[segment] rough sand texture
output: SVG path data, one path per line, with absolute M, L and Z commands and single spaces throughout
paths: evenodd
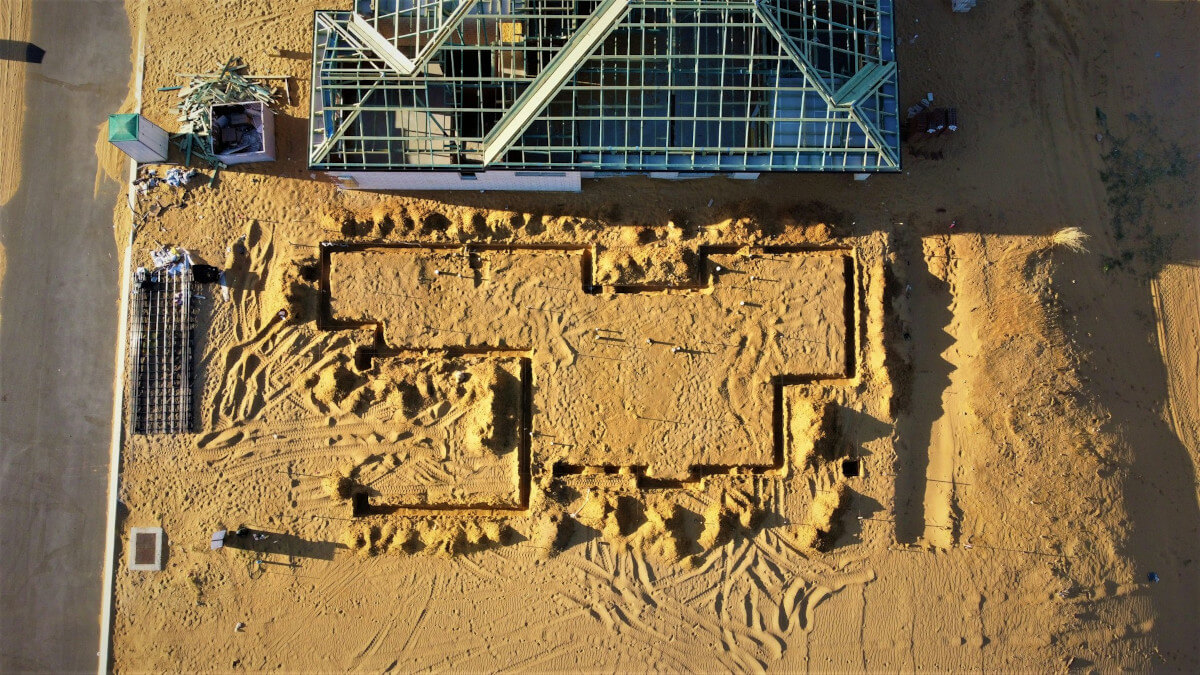
M 521 363 L 518 358 L 426 358 L 415 360 L 387 359 L 380 362 L 377 376 L 350 396 L 357 396 L 356 406 L 369 406 L 365 415 L 379 418 L 389 436 L 377 440 L 392 444 L 392 452 L 373 455 L 347 472 L 355 484 L 366 486 L 376 502 L 398 506 L 429 505 L 507 507 L 520 507 L 522 471 L 519 454 L 519 433 L 523 426 Z M 417 422 L 414 429 L 405 428 L 409 419 Z
M 18 190 L 21 179 L 21 168 L 22 122 L 25 110 L 25 77 L 30 64 L 17 60 L 0 59 L 0 148 L 5 149 L 0 155 L 0 205 L 6 204 Z M 4 0 L 0 5 L 0 40 L 10 40 L 16 42 L 29 41 L 31 17 L 31 0 Z M 0 267 L 0 278 L 4 268 Z
M 172 544 L 164 573 L 135 575 L 118 564 L 114 660 L 117 669 L 822 670 L 1129 668 L 1195 670 L 1200 522 L 1194 458 L 1179 430 L 1188 392 L 1175 376 L 1195 369 L 1185 346 L 1189 302 L 1164 270 L 1197 260 L 1195 177 L 1199 3 L 989 2 L 962 16 L 933 0 L 900 3 L 897 34 L 905 104 L 929 92 L 961 111 L 958 135 L 907 145 L 904 174 L 855 183 L 844 176 L 770 176 L 756 182 L 613 179 L 587 182 L 583 195 L 451 194 L 429 197 L 336 191 L 304 170 L 311 10 L 330 3 L 157 1 L 147 14 L 147 92 L 237 53 L 256 71 L 298 76 L 277 126 L 281 161 L 223 173 L 216 189 L 159 190 L 138 205 L 167 207 L 141 227 L 138 251 L 174 242 L 227 269 L 228 289 L 211 289 L 200 318 L 196 436 L 126 438 L 122 528 L 162 524 Z M 725 432 L 705 420 L 672 418 L 691 432 L 752 439 L 712 446 L 716 457 L 749 462 L 693 481 L 663 480 L 635 467 L 659 462 L 664 476 L 679 477 L 711 451 L 621 417 L 640 408 L 669 412 L 705 382 L 677 352 L 633 362 L 639 368 L 551 396 L 555 373 L 584 372 L 583 353 L 634 351 L 589 343 L 587 320 L 552 330 L 544 308 L 575 318 L 587 308 L 644 337 L 761 343 L 764 374 L 805 374 L 788 364 L 834 365 L 837 333 L 852 323 L 854 371 L 783 388 L 777 424 L 764 425 L 758 396 L 711 399 L 744 402 L 745 428 Z M 435 451 L 485 438 L 484 425 L 438 428 L 439 420 L 473 417 L 482 399 L 434 378 L 417 404 L 375 410 L 352 402 L 381 379 L 414 383 L 467 357 L 494 358 L 500 336 L 530 365 L 530 439 L 527 506 L 472 505 L 452 491 L 412 503 L 369 493 L 369 482 L 394 467 L 410 485 L 465 485 L 466 455 Z M 853 319 L 833 297 L 776 294 L 727 335 L 704 332 L 698 312 L 730 310 L 723 277 L 697 291 L 613 293 L 618 285 L 678 286 L 705 279 L 703 251 L 722 245 L 853 250 Z M 483 253 L 488 247 L 593 249 L 599 295 L 582 293 L 580 252 Z M 211 531 L 243 524 L 272 533 L 266 541 L 211 553 Z M 822 345 L 812 352 L 772 351 L 770 315 Z M 322 304 L 321 242 L 356 246 L 335 252 L 331 307 Z M 1073 224 L 1092 235 L 1089 254 L 1054 247 L 1051 234 Z M 752 469 L 764 434 L 787 453 L 778 472 Z M 468 244 L 479 250 L 445 265 L 459 275 L 431 281 L 428 266 Z M 150 118 L 170 127 L 170 93 L 146 97 Z M 1159 294 L 1167 346 L 1160 350 L 1150 281 L 1163 273 Z M 566 403 L 593 388 L 600 408 L 588 413 Z M 347 495 L 365 488 L 373 502 L 356 518 Z M 383 327 L 334 325 L 330 310 Z M 426 302 L 382 301 L 382 291 L 422 295 Z M 476 297 L 488 283 L 508 284 L 499 298 Z M 445 246 L 441 255 L 384 247 Z M 446 351 L 483 344 L 488 355 Z M 665 301 L 697 306 L 656 312 Z
M 1152 284 L 1156 303 L 1160 345 L 1167 374 L 1169 393 L 1167 403 L 1170 422 L 1176 435 L 1191 454 L 1193 462 L 1200 468 L 1200 257 L 1185 264 L 1167 265 Z
M 580 466 L 642 467 L 648 476 L 685 480 L 699 467 L 748 465 L 764 467 L 773 465 L 772 416 L 782 382 L 847 376 L 846 290 L 853 282 L 853 259 L 845 252 L 785 252 L 706 255 L 688 289 L 629 288 L 592 290 L 591 256 L 581 251 L 523 251 L 437 252 L 426 249 L 379 249 L 358 253 L 332 253 L 329 273 L 332 314 L 336 320 L 380 323 L 386 345 L 411 349 L 454 348 L 515 350 L 530 354 L 534 363 L 534 407 L 551 423 L 534 442 L 545 461 Z

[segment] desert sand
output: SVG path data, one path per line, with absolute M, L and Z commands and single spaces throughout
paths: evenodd
M 136 200 L 136 265 L 167 243 L 225 270 L 226 287 L 205 286 L 197 328 L 196 434 L 125 437 L 121 466 L 122 542 L 132 527 L 163 526 L 170 542 L 164 572 L 129 572 L 119 552 L 113 642 L 115 670 L 756 670 L 1197 669 L 1200 509 L 1197 492 L 1198 212 L 1195 199 L 1200 3 L 986 2 L 963 16 L 932 0 L 898 3 L 897 36 L 904 104 L 931 92 L 960 111 L 959 133 L 906 146 L 903 174 L 856 183 L 847 176 L 798 175 L 668 182 L 637 178 L 586 181 L 582 195 L 478 194 L 408 195 L 341 191 L 305 169 L 312 10 L 351 6 L 349 1 L 231 3 L 155 0 L 145 11 L 144 115 L 172 129 L 175 73 L 210 69 L 238 54 L 257 72 L 295 77 L 276 126 L 280 161 L 221 172 L 214 187 L 160 188 Z M 211 533 L 246 526 L 270 536 L 211 552 Z M 1071 226 L 1087 235 L 1081 252 L 1060 231 Z
M 0 142 L 6 150 L 0 161 L 0 205 L 7 203 L 18 189 L 20 182 L 20 152 L 21 122 L 24 112 L 26 63 L 17 60 L 0 59 L 0 92 L 4 93 L 0 107 Z M 5 0 L 3 20 L 0 24 L 0 39 L 21 43 L 29 40 L 31 14 L 29 0 Z M 4 269 L 0 265 L 0 276 Z
M 0 60 L 0 131 L 0 146 L 6 150 L 0 158 L 0 205 L 6 204 L 16 192 L 20 182 L 21 119 L 24 113 L 25 82 L 26 64 L 18 61 Z M 30 33 L 30 8 L 27 0 L 10 0 L 4 5 L 5 13 L 4 20 L 0 27 L 0 39 L 18 42 L 27 41 Z M 4 275 L 6 259 L 4 248 L 0 244 L 0 280 Z

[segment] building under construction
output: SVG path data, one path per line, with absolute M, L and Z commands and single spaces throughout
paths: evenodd
M 310 168 L 329 173 L 347 187 L 369 189 L 578 189 L 581 177 L 642 173 L 662 177 L 723 173 L 746 179 L 764 172 L 833 171 L 863 173 L 899 170 L 900 133 L 891 0 L 357 0 L 355 11 L 324 11 L 315 13 Z

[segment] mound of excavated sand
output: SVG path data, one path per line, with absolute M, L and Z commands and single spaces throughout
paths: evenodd
M 510 536 L 510 528 L 506 523 L 495 519 L 461 519 L 449 520 L 433 518 L 400 518 L 373 524 L 363 524 L 347 529 L 343 535 L 343 544 L 358 554 L 365 557 L 389 554 L 417 554 L 449 556 L 472 552 L 503 544 Z
M 341 404 L 361 383 L 361 378 L 348 367 L 346 362 L 339 362 L 321 371 L 313 384 L 311 392 L 314 399 L 328 409 L 339 409 Z
M 833 423 L 833 407 L 826 402 L 803 399 L 791 401 L 789 407 L 788 442 L 791 448 L 791 464 L 795 471 L 802 472 L 813 467 L 820 461 L 829 459 L 827 455 Z
M 808 522 L 796 526 L 794 532 L 797 543 L 803 548 L 814 552 L 827 550 L 836 538 L 839 525 L 838 520 L 848 503 L 849 492 L 845 483 L 839 482 L 829 489 L 819 491 L 812 503 Z

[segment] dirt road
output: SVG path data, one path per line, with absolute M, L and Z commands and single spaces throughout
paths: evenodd
M 46 50 L 44 63 L 27 65 L 19 186 L 11 200 L 0 208 L 0 234 L 7 265 L 0 296 L 0 542 L 0 671 L 83 672 L 95 668 L 98 637 L 114 351 L 117 319 L 118 259 L 110 222 L 118 185 L 107 180 L 94 195 L 96 164 L 94 148 L 99 126 L 123 101 L 130 71 L 130 38 L 123 4 L 118 0 L 40 0 L 33 3 L 31 42 Z

